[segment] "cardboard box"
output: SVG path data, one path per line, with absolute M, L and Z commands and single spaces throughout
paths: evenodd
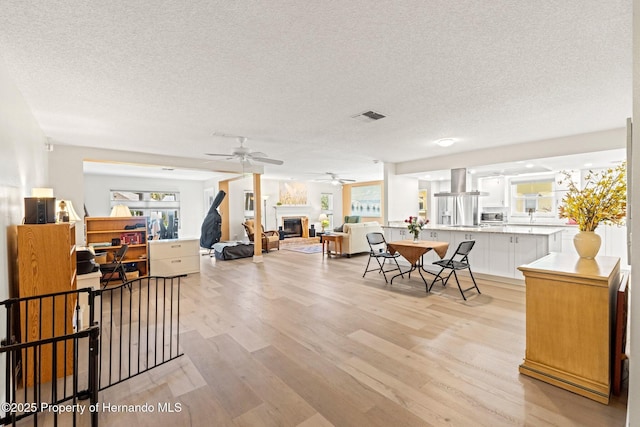
M 101 253 L 96 253 L 95 256 L 95 262 L 98 264 L 105 264 L 108 262 L 107 259 L 107 253 L 105 252 Z
M 139 271 L 133 271 L 131 272 L 126 272 L 126 279 L 127 281 L 132 280 L 139 277 Z

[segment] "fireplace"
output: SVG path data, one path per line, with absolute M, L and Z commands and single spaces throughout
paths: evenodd
M 302 226 L 302 217 L 283 217 L 282 219 L 283 223 L 282 228 L 284 232 L 284 238 L 301 237 L 303 229 Z
M 309 221 L 307 216 L 283 216 L 281 219 L 281 230 L 284 238 L 303 237 L 309 237 L 308 226 Z

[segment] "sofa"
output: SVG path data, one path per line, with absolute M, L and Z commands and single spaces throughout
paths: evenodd
M 377 232 L 383 233 L 383 229 L 378 222 L 373 221 L 371 222 L 345 223 L 343 227 L 343 232 L 333 232 L 330 234 L 342 236 L 342 254 L 350 255 L 355 254 L 369 252 L 370 248 L 366 238 L 366 233 Z M 329 241 L 330 250 L 335 250 L 334 243 Z
M 349 223 L 360 223 L 361 216 L 344 216 L 344 223 L 336 228 L 335 227 L 333 231 L 338 232 L 343 232 L 343 228 L 344 224 Z

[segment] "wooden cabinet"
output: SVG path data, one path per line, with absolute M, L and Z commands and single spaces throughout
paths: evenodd
M 62 224 L 36 224 L 16 226 L 17 290 L 19 298 L 76 290 L 76 255 L 75 226 L 72 222 Z M 75 297 L 65 296 L 44 300 L 36 299 L 20 304 L 20 342 L 30 342 L 73 333 L 73 314 L 76 303 Z M 64 343 L 59 343 L 56 347 L 57 363 L 55 369 L 57 378 L 72 374 L 73 354 L 70 348 L 64 349 Z M 43 346 L 40 355 L 40 383 L 52 381 L 54 372 L 51 346 Z M 33 349 L 23 352 L 22 361 L 27 387 L 34 384 L 34 359 Z
M 87 246 L 92 246 L 98 252 L 108 252 L 107 261 L 110 262 L 113 260 L 113 252 L 120 248 L 122 244 L 113 244 L 115 238 L 122 243 L 129 242 L 129 246 L 124 263 L 135 263 L 140 276 L 144 276 L 148 275 L 148 248 L 147 243 L 148 217 L 132 216 L 134 217 L 89 217 L 85 218 L 85 224 L 86 242 Z
M 611 336 L 614 308 L 615 295 L 620 279 L 620 259 L 616 257 L 597 257 L 593 260 L 582 259 L 575 255 L 560 253 L 553 253 L 520 268 L 526 278 L 526 348 L 524 362 L 519 368 L 521 373 L 541 380 L 605 404 L 609 401 L 611 378 Z
M 198 273 L 200 270 L 200 251 L 199 240 L 195 239 L 171 239 L 167 240 L 153 240 L 149 242 L 149 251 L 150 275 L 166 277 L 191 273 Z

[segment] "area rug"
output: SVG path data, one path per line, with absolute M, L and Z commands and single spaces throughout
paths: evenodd
M 313 244 L 311 245 L 288 245 L 285 247 L 282 249 L 309 254 L 322 253 L 322 244 Z

